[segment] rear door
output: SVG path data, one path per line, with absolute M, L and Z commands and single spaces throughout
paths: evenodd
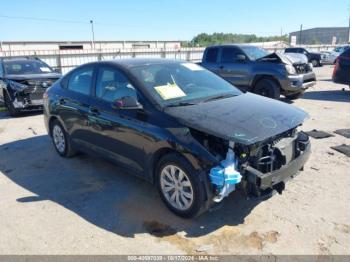
M 231 46 L 222 47 L 220 54 L 219 75 L 234 85 L 242 89 L 246 89 L 249 85 L 249 80 L 251 64 L 249 59 L 243 52 L 242 50 L 237 47 Z M 244 60 L 238 58 L 243 55 L 247 58 Z
M 57 105 L 58 114 L 63 122 L 72 139 L 72 142 L 79 147 L 85 147 L 88 136 L 88 128 L 87 123 L 89 108 L 89 103 L 94 75 L 94 65 L 86 65 L 88 66 L 81 67 L 75 70 L 65 77 L 62 82 L 63 87 L 57 96 L 58 106 Z
M 208 47 L 205 52 L 203 62 L 202 60 L 202 65 L 209 70 L 217 74 L 219 73 L 219 67 L 218 63 L 219 55 L 219 47 Z

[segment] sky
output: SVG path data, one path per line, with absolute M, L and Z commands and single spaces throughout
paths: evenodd
M 284 34 L 299 30 L 301 23 L 304 28 L 342 26 L 348 26 L 349 22 L 350 0 L 247 0 L 115 0 L 58 0 L 54 1 L 40 0 L 0 0 L 0 41 L 40 41 L 44 40 L 53 41 L 59 40 L 68 41 L 91 40 L 92 36 L 90 20 L 94 20 L 95 40 L 190 40 L 196 35 L 203 32 L 210 33 L 217 32 L 254 34 L 261 36 L 281 35 L 281 29 Z

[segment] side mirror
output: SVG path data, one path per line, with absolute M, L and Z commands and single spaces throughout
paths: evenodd
M 114 101 L 112 105 L 113 108 L 120 109 L 134 109 L 132 110 L 139 109 L 143 109 L 143 107 L 138 101 L 136 97 L 130 96 L 127 96 L 123 97 Z
M 247 60 L 247 57 L 243 54 L 239 54 L 236 56 L 236 60 L 239 61 L 241 61 L 242 62 Z
M 61 74 L 61 70 L 59 68 L 55 68 L 53 71 L 56 73 L 57 73 Z

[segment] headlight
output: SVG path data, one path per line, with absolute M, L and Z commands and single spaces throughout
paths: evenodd
M 16 91 L 22 91 L 28 87 L 28 86 L 25 85 L 14 81 L 11 81 L 10 79 L 9 83 L 11 88 Z
M 288 74 L 292 75 L 296 74 L 296 70 L 293 65 L 288 64 L 286 65 L 285 66 L 286 70 L 288 73 Z

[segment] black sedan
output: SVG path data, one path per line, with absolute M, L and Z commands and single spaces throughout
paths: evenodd
M 3 102 L 11 116 L 17 116 L 20 112 L 34 110 L 42 109 L 43 105 L 43 95 L 47 88 L 51 86 L 54 82 L 60 78 L 61 74 L 55 72 L 52 68 L 42 61 L 36 58 L 4 58 L 0 60 L 0 101 Z
M 350 49 L 348 49 L 340 55 L 336 60 L 336 62 L 333 73 L 333 81 L 336 83 L 348 85 L 350 86 Z
M 249 93 L 243 93 L 224 80 L 207 70 L 195 64 L 185 62 L 160 59 L 132 59 L 104 62 L 95 62 L 78 67 L 55 83 L 44 95 L 44 117 L 46 126 L 58 154 L 64 157 L 72 156 L 79 151 L 86 152 L 103 157 L 132 171 L 132 173 L 156 185 L 164 202 L 170 210 L 183 217 L 193 217 L 205 211 L 214 204 L 219 202 L 241 186 L 247 193 L 260 197 L 270 196 L 273 192 L 282 192 L 286 181 L 293 177 L 302 169 L 310 154 L 309 137 L 297 129 L 307 117 L 306 113 L 293 106 Z

